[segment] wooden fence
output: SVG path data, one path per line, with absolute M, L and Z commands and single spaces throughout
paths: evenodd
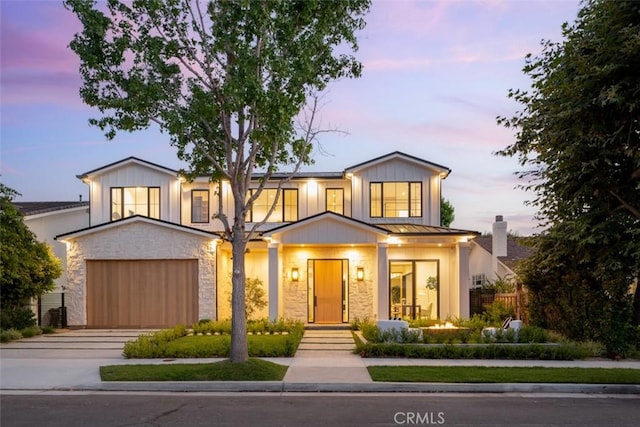
M 504 303 L 508 306 L 513 307 L 515 315 L 515 319 L 523 320 L 526 323 L 528 319 L 526 307 L 528 302 L 527 293 L 520 285 L 519 288 L 515 293 L 498 293 L 486 292 L 479 289 L 474 289 L 470 290 L 470 315 L 479 314 L 483 313 L 486 309 L 486 307 L 496 301 L 500 301 Z

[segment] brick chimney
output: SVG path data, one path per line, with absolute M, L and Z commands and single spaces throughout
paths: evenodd
M 498 257 L 507 256 L 507 222 L 504 220 L 502 215 L 497 215 L 493 224 L 492 231 L 492 271 L 494 275 L 497 274 Z

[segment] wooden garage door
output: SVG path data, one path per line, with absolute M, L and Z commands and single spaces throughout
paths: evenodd
M 93 328 L 146 328 L 171 327 L 177 324 L 190 324 L 198 320 L 198 260 L 94 260 L 87 262 L 87 326 Z

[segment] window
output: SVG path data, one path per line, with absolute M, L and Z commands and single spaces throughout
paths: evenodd
M 407 217 L 418 217 L 422 216 L 422 186 L 421 182 L 375 182 L 370 184 L 370 217 L 398 218 Z
M 340 188 L 327 188 L 326 191 L 326 210 L 337 213 L 343 215 L 344 213 L 344 189 Z
M 111 219 L 116 220 L 135 215 L 140 215 L 158 219 L 160 218 L 160 187 L 111 187 Z
M 437 319 L 439 315 L 440 277 L 440 267 L 439 260 L 394 260 L 389 263 L 390 304 L 389 311 L 390 317 L 394 318 L 427 319 Z
M 298 194 L 297 189 L 282 189 L 280 196 L 274 210 L 266 222 L 286 222 L 297 221 L 298 217 Z M 277 193 L 277 189 L 264 189 L 254 202 L 250 211 L 250 222 L 259 222 L 263 220 L 271 208 L 275 200 Z M 254 190 L 250 190 L 252 195 Z
M 472 278 L 472 287 L 477 288 L 477 287 L 481 287 L 485 285 L 486 279 L 484 274 L 481 274 L 477 275 L 473 275 Z
M 191 190 L 191 223 L 209 223 L 209 190 Z

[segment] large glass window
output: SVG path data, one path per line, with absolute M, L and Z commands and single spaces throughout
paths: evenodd
M 407 217 L 418 217 L 422 216 L 422 184 L 419 182 L 375 182 L 370 184 L 370 217 L 398 218 Z
M 440 288 L 439 265 L 439 260 L 408 260 L 404 261 L 390 261 L 390 318 L 429 319 L 435 319 L 439 317 L 439 292 Z
M 340 188 L 327 188 L 326 191 L 326 210 L 337 213 L 343 215 L 344 213 L 344 189 Z
M 297 221 L 298 217 L 298 194 L 297 189 L 282 189 L 274 210 L 266 222 L 288 222 Z M 250 222 L 259 222 L 263 220 L 273 205 L 277 194 L 277 189 L 264 189 L 254 202 L 250 211 Z
M 192 190 L 191 195 L 191 223 L 209 223 L 209 190 Z
M 111 190 L 111 219 L 115 220 L 136 215 L 140 215 L 158 219 L 160 218 L 160 187 L 113 187 Z

